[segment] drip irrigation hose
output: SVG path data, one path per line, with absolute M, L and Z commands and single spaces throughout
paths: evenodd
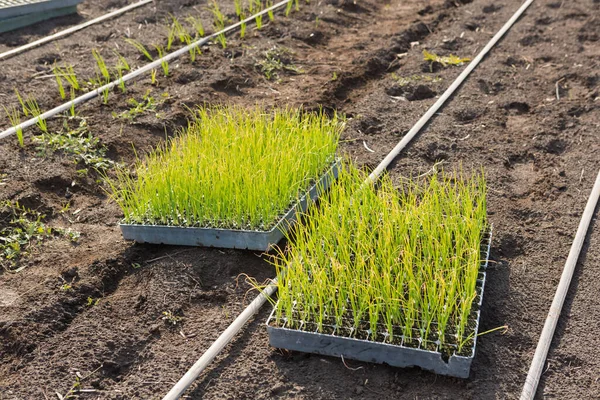
M 162 400 L 175 400 L 180 398 L 180 397 L 200 374 L 232 339 L 245 324 L 261 307 L 268 298 L 274 294 L 277 288 L 277 279 L 274 279 L 250 304 L 218 338 L 201 357 L 186 373 L 172 389 L 168 393 Z
M 393 149 L 375 169 L 369 176 L 367 182 L 371 183 L 375 181 L 399 154 L 412 140 L 429 121 L 432 117 L 454 93 L 485 56 L 506 33 L 533 2 L 535 0 L 527 0 L 522 5 L 480 52 L 468 65 L 451 85 L 442 95 L 428 110 Z
M 283 6 L 288 4 L 291 0 L 284 0 L 255 14 L 243 20 L 229 26 L 220 31 L 201 39 L 148 64 L 118 79 L 59 106 L 56 107 L 36 117 L 23 122 L 0 133 L 0 140 L 15 133 L 20 129 L 24 129 L 35 124 L 40 120 L 45 120 L 59 113 L 67 111 L 72 107 L 78 105 L 98 96 L 103 92 L 111 90 L 121 84 L 137 77 L 154 69 L 160 68 L 162 63 L 170 61 L 194 49 L 207 43 L 212 39 L 235 30 L 243 24 L 251 23 L 258 16 L 262 16 Z
M 520 400 L 531 400 L 534 398 L 547 355 L 554 333 L 556 326 L 561 314 L 562 309 L 583 244 L 600 195 L 600 170 L 595 182 L 581 219 L 565 265 L 553 300 L 538 343 L 536 349 L 523 389 Z
M 192 367 L 168 393 L 162 400 L 177 400 L 216 356 L 233 338 L 242 328 L 247 321 L 259 310 L 269 297 L 273 295 L 277 289 L 277 278 L 275 278 L 269 286 L 257 296 L 254 300 L 219 337 Z M 392 151 L 386 157 L 366 180 L 365 185 L 374 182 L 406 145 L 410 142 L 433 115 L 456 90 L 470 73 L 490 50 L 510 28 L 531 4 L 535 0 L 527 0 L 517 11 L 459 76 L 440 98 L 427 112 Z
M 141 1 L 116 10 L 91 20 L 43 38 L 0 54 L 0 60 L 11 57 L 15 55 L 49 42 L 53 41 L 59 38 L 66 36 L 90 26 L 107 20 L 131 10 L 142 6 L 154 1 L 155 0 L 143 0 Z

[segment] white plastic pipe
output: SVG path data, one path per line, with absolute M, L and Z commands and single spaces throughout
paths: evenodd
M 278 279 L 274 279 L 272 284 L 256 298 L 213 344 L 162 400 L 177 400 L 216 356 L 242 328 L 252 315 L 265 303 L 267 298 L 273 295 L 277 288 L 276 283 Z M 365 184 L 375 181 L 389 164 L 399 153 L 416 135 L 431 117 L 460 85 L 481 60 L 516 21 L 534 0 L 527 0 L 491 40 L 482 51 L 467 67 L 443 95 L 426 113 L 367 179 Z
M 252 316 L 257 312 L 270 296 L 274 294 L 277 288 L 277 279 L 274 279 L 271 284 L 256 297 L 252 302 L 217 339 L 202 356 L 186 373 L 172 389 L 168 393 L 162 400 L 175 400 L 180 398 L 180 397 L 201 373 L 213 360 L 220 352 L 232 339 Z
M 141 1 L 111 12 L 86 22 L 37 40 L 33 42 L 2 53 L 0 53 L 0 60 L 10 57 L 41 45 L 71 34 L 87 27 L 107 20 L 131 10 L 152 2 L 154 0 L 143 0 Z
M 600 170 L 595 182 L 581 219 L 564 268 L 552 303 L 539 340 L 522 392 L 520 400 L 531 400 L 534 398 L 542 371 L 544 367 L 547 355 L 562 309 L 583 244 L 600 195 Z
M 98 96 L 102 93 L 110 90 L 122 83 L 133 79 L 154 69 L 160 68 L 162 63 L 170 61 L 189 52 L 190 50 L 205 44 L 210 40 L 222 34 L 225 34 L 238 28 L 243 24 L 251 23 L 258 16 L 262 16 L 287 4 L 293 0 L 284 0 L 257 13 L 252 16 L 227 27 L 220 31 L 201 39 L 148 64 L 118 79 L 59 106 L 45 112 L 38 117 L 32 118 L 6 130 L 0 133 L 0 140 L 15 133 L 20 129 L 24 129 L 33 125 L 40 119 L 44 120 L 62 112 L 70 110 L 72 106 L 76 106 Z
M 533 2 L 535 0 L 527 0 L 504 25 L 473 60 L 468 65 L 451 85 L 410 130 L 369 176 L 368 182 L 374 182 L 400 153 L 412 140 L 428 122 L 431 118 L 444 104 L 448 99 L 459 87 L 485 56 L 506 33 Z

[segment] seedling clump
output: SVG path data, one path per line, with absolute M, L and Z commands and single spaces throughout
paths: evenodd
M 299 74 L 303 73 L 302 69 L 293 64 L 291 57 L 292 53 L 289 49 L 281 47 L 273 47 L 264 53 L 264 58 L 258 61 L 256 65 L 268 80 L 279 77 L 278 72 L 287 71 L 295 74 Z
M 458 66 L 470 61 L 470 58 L 462 58 L 451 54 L 448 56 L 440 56 L 433 53 L 428 52 L 427 50 L 423 50 L 424 61 L 428 61 L 432 64 L 436 62 L 441 64 L 443 67 L 452 66 Z
M 116 179 L 108 180 L 112 196 L 123 210 L 125 223 L 262 230 L 268 230 L 326 170 L 334 160 L 339 135 L 343 125 L 342 120 L 335 115 L 330 119 L 322 113 L 306 113 L 301 110 L 279 109 L 270 114 L 259 108 L 247 110 L 239 107 L 202 107 L 196 110 L 186 129 L 147 156 L 146 160 L 136 162 L 134 175 L 123 169 L 117 169 Z
M 394 188 L 389 177 L 384 177 L 377 189 L 372 185 L 363 184 L 367 174 L 347 165 L 342 168 L 338 181 L 321 201 L 320 206 L 309 211 L 309 218 L 299 225 L 286 252 L 282 252 L 275 263 L 281 277 L 278 283 L 279 297 L 275 313 L 275 322 L 278 326 L 438 351 L 450 355 L 464 351 L 469 354 L 474 332 L 473 304 L 478 295 L 477 282 L 482 262 L 481 244 L 488 230 L 486 216 L 486 191 L 483 173 L 466 178 L 461 174 L 436 173 L 421 183 L 403 182 L 400 191 Z

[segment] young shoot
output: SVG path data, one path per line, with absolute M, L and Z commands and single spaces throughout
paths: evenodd
M 97 65 L 102 76 L 106 82 L 110 82 L 110 73 L 104 59 L 103 58 L 99 52 L 95 49 L 92 52 L 93 56 L 95 59 L 97 63 Z
M 334 159 L 343 122 L 339 117 L 328 118 L 322 112 L 312 113 L 291 109 L 277 109 L 270 113 L 259 108 L 223 107 L 197 108 L 187 127 L 176 136 L 136 163 L 134 175 L 126 170 L 118 170 L 114 180 L 108 180 L 111 196 L 123 210 L 125 223 L 260 230 L 269 230 L 278 220 L 330 166 Z
M 199 37 L 204 37 L 205 35 L 205 30 L 202 22 L 199 17 L 190 16 L 186 18 L 186 21 L 191 24 L 193 28 L 196 33 Z
M 36 124 L 40 130 L 44 133 L 48 133 L 47 123 L 45 119 L 41 117 L 42 112 L 35 98 L 28 96 L 25 102 L 25 105 L 31 115 L 36 118 Z
M 20 147 L 24 147 L 24 138 L 22 128 L 18 127 L 21 123 L 20 114 L 19 110 L 15 107 L 12 107 L 9 109 L 3 106 L 4 109 L 9 119 L 12 126 L 15 127 L 16 134 Z
M 135 48 L 150 61 L 153 61 L 153 59 L 152 55 L 151 55 L 143 44 L 133 39 L 126 39 L 124 40 Z
M 169 64 L 166 60 L 162 60 L 164 61 L 161 61 L 161 67 L 163 71 L 164 76 L 167 77 L 169 76 Z M 163 47 L 159 45 L 155 45 L 154 47 L 156 48 L 158 55 L 159 59 L 162 59 L 164 55 L 164 51 Z

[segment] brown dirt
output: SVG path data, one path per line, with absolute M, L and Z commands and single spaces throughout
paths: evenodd
M 476 70 L 450 102 L 390 169 L 393 177 L 421 174 L 441 160 L 448 167 L 485 168 L 490 188 L 489 211 L 496 231 L 482 314 L 483 330 L 506 324 L 509 332 L 480 337 L 470 380 L 441 377 L 416 369 L 398 369 L 349 361 L 348 368 L 338 359 L 280 351 L 269 347 L 264 323 L 269 310 L 266 306 L 198 380 L 188 398 L 226 399 L 395 399 L 400 398 L 497 399 L 518 397 L 573 236 L 600 163 L 599 10 L 598 0 L 540 1 L 535 4 Z M 0 272 L 0 399 L 41 399 L 67 393 L 81 372 L 84 387 L 97 391 L 78 395 L 83 399 L 160 399 L 248 303 L 248 285 L 237 275 L 245 273 L 261 281 L 273 276 L 273 269 L 260 254 L 244 251 L 141 245 L 123 242 L 118 227 L 119 209 L 107 200 L 94 175 L 79 178 L 76 165 L 66 156 L 39 157 L 31 143 L 21 150 L 13 137 L 0 142 L 0 196 L 46 212 L 49 226 L 70 227 L 83 233 L 78 246 L 58 237 L 43 243 L 24 262 L 29 266 L 18 274 Z M 185 106 L 199 103 L 288 104 L 339 110 L 351 117 L 342 149 L 359 163 L 373 168 L 461 71 L 461 67 L 440 68 L 434 72 L 422 62 L 422 50 L 473 57 L 519 6 L 520 1 L 363 1 L 329 0 L 310 3 L 289 18 L 279 16 L 260 31 L 252 30 L 246 40 L 231 39 L 226 51 L 210 44 L 192 66 L 187 58 L 171 64 L 173 75 L 152 88 L 147 77 L 129 86 L 127 95 L 114 93 L 108 106 L 94 100 L 79 109 L 115 161 L 133 162 L 132 145 L 144 152 L 185 123 Z M 99 48 L 112 65 L 114 61 L 109 50 L 117 47 L 134 65 L 145 63 L 121 38 L 128 33 L 147 44 L 163 42 L 165 30 L 159 22 L 169 11 L 180 17 L 199 12 L 209 21 L 204 2 L 163 1 L 3 62 L 0 72 L 0 104 L 17 104 L 12 88 L 35 95 L 44 110 L 61 103 L 53 79 L 44 77 L 55 58 L 74 64 L 81 77 L 93 75 L 92 48 Z M 537 397 L 567 399 L 600 398 L 600 340 L 594 328 L 600 322 L 598 220 L 594 220 L 549 356 Z M 25 30 L 0 35 L 0 52 L 126 3 L 103 0 L 82 4 L 83 17 L 66 17 Z M 276 45 L 290 48 L 304 75 L 281 74 L 279 82 L 266 81 L 253 65 L 263 52 Z M 162 120 L 149 115 L 132 124 L 113 119 L 111 113 L 125 111 L 127 97 L 140 98 L 149 88 L 156 97 L 166 91 L 171 97 L 160 108 Z M 409 77 L 417 74 L 441 79 L 418 81 L 400 88 L 393 76 Z M 164 310 L 184 318 L 175 327 L 162 319 Z M 59 289 L 64 280 L 74 283 L 72 292 Z M 87 306 L 88 297 L 101 298 L 96 306 Z M 70 199 L 70 210 L 60 212 Z

